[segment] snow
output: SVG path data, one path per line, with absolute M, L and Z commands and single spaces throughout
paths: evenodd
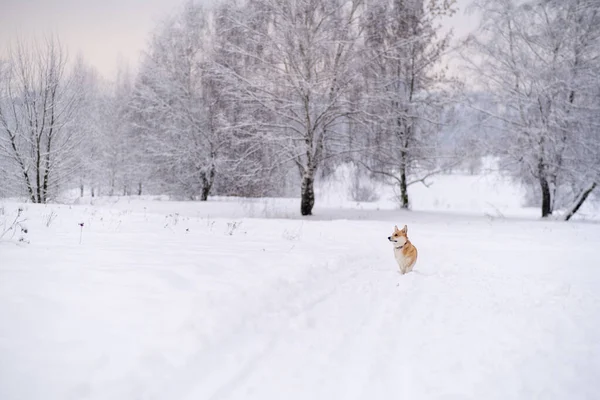
M 600 370 L 600 227 L 599 223 L 539 221 L 518 207 L 512 188 L 480 197 L 467 193 L 468 178 L 442 177 L 431 189 L 439 204 L 476 204 L 492 207 L 452 213 L 436 210 L 404 212 L 390 208 L 387 196 L 375 203 L 335 202 L 335 196 L 326 197 L 310 219 L 297 217 L 298 199 L 269 199 L 253 200 L 213 199 L 207 203 L 167 201 L 149 198 L 102 199 L 75 205 L 24 205 L 30 244 L 0 241 L 0 399 L 366 399 L 377 398 L 444 399 L 590 399 L 596 397 Z M 408 225 L 410 239 L 419 249 L 419 258 L 413 273 L 400 276 L 387 238 L 395 225 Z M 444 197 L 444 178 L 464 190 Z M 20 203 L 3 202 L 5 212 L 14 212 Z M 57 216 L 46 226 L 51 211 Z

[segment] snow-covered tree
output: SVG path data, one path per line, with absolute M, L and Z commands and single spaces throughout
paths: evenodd
M 77 166 L 78 157 L 76 156 L 77 142 L 81 139 L 73 122 L 81 103 L 81 86 L 77 75 L 67 70 L 67 55 L 57 38 L 51 37 L 41 42 L 33 42 L 17 41 L 8 51 L 8 59 L 3 68 L 3 78 L 0 88 L 0 153 L 12 163 L 10 167 L 15 173 L 7 176 L 17 187 L 25 192 L 30 200 L 35 203 L 44 203 L 57 194 L 58 189 L 70 179 Z
M 466 56 L 480 83 L 501 107 L 498 111 L 481 110 L 503 123 L 504 138 L 496 150 L 504 159 L 504 167 L 535 188 L 540 198 L 542 217 L 548 217 L 557 208 L 572 201 L 565 218 L 570 218 L 595 187 L 598 180 L 597 125 L 594 121 L 599 111 L 598 95 L 599 91 L 598 69 L 600 53 L 600 3 L 584 0 L 555 1 L 551 0 L 516 1 L 512 0 L 481 0 L 476 2 L 482 14 L 482 23 L 477 35 L 469 40 L 470 53 Z
M 440 19 L 453 13 L 454 1 L 394 0 L 374 0 L 369 2 L 362 20 L 365 44 L 364 59 L 364 111 L 366 123 L 371 133 L 369 143 L 372 150 L 365 164 L 370 171 L 391 179 L 399 187 L 401 208 L 410 208 L 408 186 L 417 182 L 424 182 L 425 178 L 448 167 L 449 162 L 456 161 L 447 154 L 445 160 L 440 153 L 443 125 L 449 122 L 446 117 L 450 115 L 445 109 L 450 103 L 450 81 L 445 78 L 442 60 L 448 45 L 449 35 L 440 36 Z
M 209 29 L 207 14 L 201 6 L 188 2 L 180 13 L 164 21 L 154 35 L 149 49 L 142 63 L 133 94 L 132 105 L 137 129 L 143 136 L 146 151 L 155 167 L 155 177 L 161 179 L 167 190 L 193 198 L 207 199 L 222 161 L 221 154 L 230 139 L 217 106 L 219 93 L 212 90 L 208 73 L 209 53 L 208 49 Z
M 81 137 L 77 151 L 79 166 L 74 174 L 73 181 L 77 179 L 81 196 L 88 192 L 92 197 L 98 195 L 141 194 L 143 183 L 147 178 L 139 151 L 141 144 L 133 124 L 130 105 L 132 93 L 133 80 L 128 68 L 124 63 L 119 64 L 115 79 L 110 81 L 100 76 L 96 70 L 79 58 L 76 62 L 74 71 L 82 88 L 82 102 L 74 118 L 73 124 Z
M 281 160 L 294 163 L 301 177 L 301 215 L 311 215 L 315 200 L 314 185 L 316 174 L 328 152 L 336 142 L 342 140 L 346 127 L 347 117 L 354 112 L 347 95 L 358 78 L 357 71 L 354 67 L 356 44 L 360 35 L 358 17 L 363 5 L 363 0 L 293 0 L 285 2 L 274 0 L 247 0 L 240 11 L 230 15 L 232 25 L 238 35 L 222 47 L 232 55 L 246 61 L 243 69 L 233 68 L 229 65 L 222 65 L 221 73 L 237 91 L 238 101 L 243 104 L 253 117 L 253 130 L 262 142 L 277 146 Z
M 102 139 L 103 169 L 108 185 L 108 194 L 122 193 L 124 195 L 136 194 L 141 195 L 143 190 L 143 183 L 147 176 L 144 172 L 143 157 L 140 153 L 143 147 L 140 142 L 141 138 L 138 134 L 133 123 L 133 114 L 130 106 L 132 101 L 133 83 L 131 75 L 127 66 L 121 63 L 118 69 L 115 80 L 110 84 L 101 104 L 102 128 Z
M 260 125 L 255 122 L 264 118 L 269 114 L 264 108 L 258 107 L 250 101 L 244 101 L 240 96 L 239 76 L 244 76 L 257 65 L 255 58 L 242 54 L 256 54 L 261 51 L 245 39 L 239 21 L 245 20 L 244 9 L 232 1 L 224 1 L 214 11 L 212 22 L 212 53 L 209 71 L 210 85 L 218 100 L 218 107 L 231 139 L 223 152 L 226 162 L 221 164 L 221 174 L 214 187 L 219 194 L 255 197 L 262 196 L 282 195 L 284 187 L 282 183 L 287 172 L 285 163 L 281 163 L 277 146 L 271 141 L 264 139 L 260 133 Z M 260 21 L 249 21 L 256 23 Z

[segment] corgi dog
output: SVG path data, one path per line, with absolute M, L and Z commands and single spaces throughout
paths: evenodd
M 397 226 L 394 227 L 394 231 L 392 235 L 387 238 L 394 245 L 394 255 L 400 269 L 401 274 L 405 274 L 412 271 L 417 259 L 417 249 L 409 240 L 407 234 L 407 226 L 405 225 L 402 230 L 399 230 Z

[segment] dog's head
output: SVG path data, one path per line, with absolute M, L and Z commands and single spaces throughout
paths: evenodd
M 400 247 L 405 245 L 408 239 L 407 234 L 407 227 L 408 226 L 404 225 L 403 229 L 399 230 L 397 226 L 394 227 L 394 231 L 392 235 L 388 237 L 388 240 L 393 243 L 395 247 Z

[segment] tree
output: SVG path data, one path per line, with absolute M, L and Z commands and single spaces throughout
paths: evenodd
M 445 77 L 441 62 L 448 45 L 449 34 L 438 39 L 439 28 L 437 20 L 453 13 L 453 1 L 431 1 L 427 3 L 423 0 L 379 0 L 369 2 L 362 23 L 365 33 L 365 60 L 364 64 L 366 116 L 365 120 L 371 131 L 370 145 L 373 149 L 365 165 L 372 172 L 389 178 L 400 187 L 401 208 L 410 208 L 408 186 L 417 182 L 423 182 L 427 177 L 448 167 L 447 161 L 438 166 L 440 159 L 438 143 L 442 129 L 444 110 L 450 98 L 443 85 L 450 83 Z
M 498 112 L 480 110 L 503 122 L 504 136 L 502 143 L 495 151 L 504 158 L 504 166 L 529 185 L 536 184 L 540 198 L 542 217 L 550 216 L 569 192 L 574 194 L 575 204 L 584 201 L 594 188 L 598 177 L 597 163 L 597 153 L 590 152 L 597 142 L 597 129 L 591 120 L 598 112 L 598 60 L 600 48 L 600 4 L 585 0 L 550 1 L 542 0 L 519 2 L 508 0 L 495 1 L 483 0 L 476 3 L 482 13 L 483 19 L 477 37 L 470 38 L 469 47 L 472 51 L 466 58 L 481 83 L 503 108 Z M 569 207 L 576 212 L 579 207 Z
M 86 186 L 88 186 L 92 196 L 102 174 L 102 147 L 104 140 L 100 127 L 104 120 L 100 112 L 100 105 L 105 84 L 96 70 L 85 62 L 82 57 L 77 57 L 74 64 L 73 73 L 76 78 L 82 94 L 79 107 L 74 114 L 71 125 L 78 133 L 77 147 L 74 149 L 78 167 L 74 172 L 71 180 L 79 185 L 80 198 L 84 196 Z
M 562 217 L 566 222 L 573 217 L 596 188 L 600 179 L 600 135 L 598 129 L 600 125 L 600 83 L 598 79 L 600 75 L 600 3 L 587 0 L 572 0 L 563 2 L 553 1 L 549 2 L 559 10 L 556 29 L 559 34 L 563 34 L 566 48 L 565 67 L 558 79 L 559 85 L 564 85 L 567 95 L 562 99 L 566 106 L 566 111 L 560 126 L 562 133 L 561 139 L 565 144 L 565 157 L 559 160 L 564 162 L 565 167 L 569 172 L 567 182 L 561 189 L 566 189 L 569 198 L 566 202 L 566 210 Z
M 51 37 L 42 42 L 35 42 L 29 45 L 23 41 L 19 41 L 9 49 L 0 95 L 0 152 L 10 160 L 17 173 L 14 177 L 14 183 L 25 190 L 29 199 L 35 203 L 45 203 L 56 193 L 61 184 L 67 182 L 76 166 L 77 159 L 75 152 L 78 135 L 72 124 L 74 116 L 80 105 L 81 93 L 76 77 L 66 70 L 67 60 L 66 53 L 57 38 Z
M 222 2 L 214 11 L 212 22 L 214 28 L 211 32 L 211 58 L 207 76 L 223 122 L 226 126 L 230 140 L 222 152 L 224 160 L 220 168 L 220 177 L 215 184 L 215 189 L 219 194 L 252 197 L 282 195 L 284 188 L 283 182 L 287 173 L 285 162 L 281 164 L 277 146 L 271 141 L 263 139 L 256 121 L 267 119 L 268 111 L 249 102 L 240 101 L 239 77 L 244 76 L 257 64 L 254 57 L 240 56 L 240 54 L 256 54 L 261 51 L 246 40 L 238 22 L 245 19 L 244 10 L 233 2 Z M 252 23 L 261 23 L 255 19 Z M 232 45 L 237 51 L 231 51 Z
M 168 189 L 192 198 L 199 196 L 201 200 L 207 200 L 219 168 L 221 152 L 228 142 L 229 138 L 218 109 L 218 92 L 213 91 L 207 74 L 209 31 L 206 14 L 202 7 L 188 1 L 181 13 L 167 20 L 154 35 L 149 51 L 142 64 L 131 103 L 137 128 L 143 135 L 147 150 L 156 168 L 155 173 L 164 183 Z
M 143 137 L 138 134 L 133 123 L 133 113 L 131 107 L 133 88 L 132 78 L 128 68 L 125 64 L 119 64 L 115 80 L 108 85 L 99 104 L 101 121 L 100 125 L 102 142 L 100 147 L 102 154 L 102 168 L 110 195 L 120 192 L 124 195 L 136 194 L 141 195 L 144 181 L 146 177 L 145 168 L 141 154 Z
M 301 215 L 311 215 L 315 201 L 314 184 L 316 173 L 334 143 L 342 140 L 346 129 L 347 118 L 354 112 L 347 96 L 358 75 L 353 67 L 356 45 L 361 32 L 357 20 L 363 0 L 294 0 L 287 2 L 272 0 L 250 0 L 244 5 L 242 13 L 231 13 L 231 23 L 240 36 L 223 46 L 223 50 L 230 52 L 231 56 L 246 59 L 244 67 L 241 71 L 228 65 L 221 65 L 221 73 L 237 91 L 237 100 L 253 111 L 252 130 L 260 137 L 260 141 L 277 146 L 282 160 L 293 162 L 298 170 L 301 178 Z

